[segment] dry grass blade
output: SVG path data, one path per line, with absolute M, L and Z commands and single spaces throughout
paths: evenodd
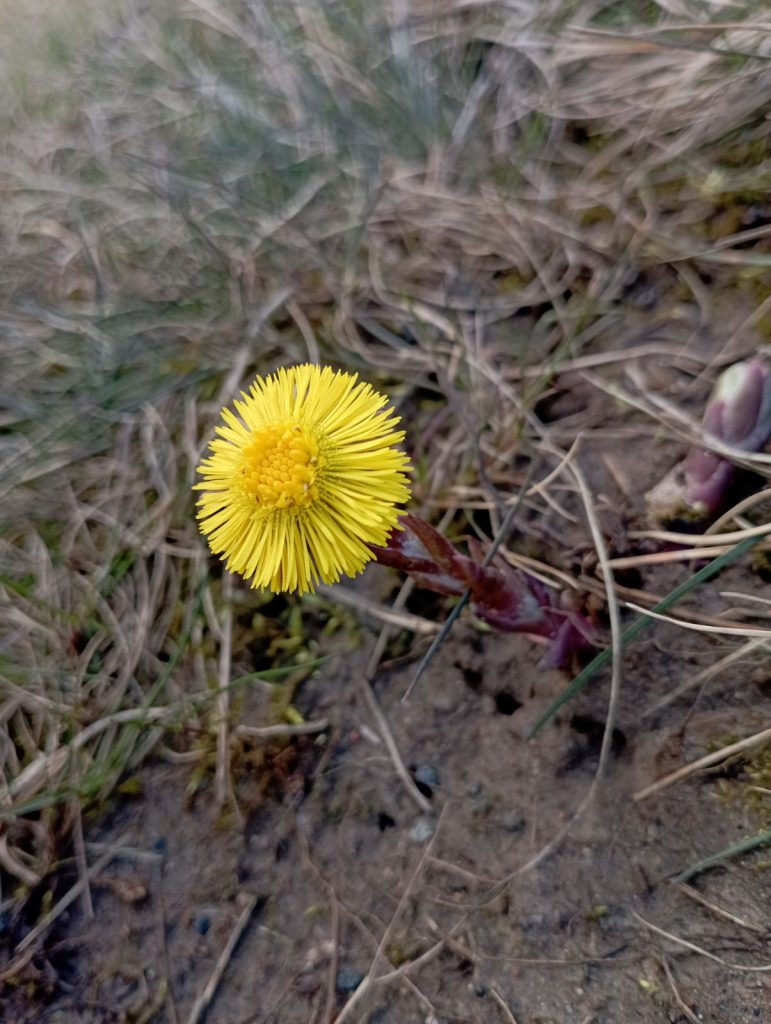
M 703 687 L 710 679 L 720 676 L 726 668 L 757 650 L 765 648 L 768 642 L 764 639 L 755 639 L 748 642 L 725 656 L 673 689 L 658 701 L 644 711 L 643 716 L 648 717 L 657 713 L 677 700 L 696 687 Z
M 663 0 L 647 5 L 513 0 L 331 4 L 281 0 L 31 1 L 0 6 L 0 238 L 0 869 L 3 892 L 40 895 L 74 821 L 86 820 L 164 738 L 167 758 L 198 766 L 203 792 L 224 806 L 232 797 L 233 737 L 289 739 L 327 729 L 327 708 L 304 707 L 314 686 L 297 691 L 307 722 L 234 721 L 256 683 L 255 658 L 282 673 L 325 671 L 324 646 L 343 620 L 323 601 L 267 600 L 224 578 L 199 541 L 190 486 L 218 412 L 258 371 L 308 360 L 341 364 L 384 387 L 404 420 L 414 464 L 415 508 L 446 508 L 454 529 L 465 520 L 497 545 L 513 522 L 525 546 L 556 565 L 586 548 L 586 520 L 591 523 L 605 583 L 509 554 L 552 587 L 589 591 L 611 614 L 615 643 L 580 683 L 613 658 L 615 668 L 599 774 L 603 774 L 620 681 L 619 607 L 657 603 L 614 582 L 613 571 L 716 556 L 720 568 L 751 548 L 767 491 L 739 503 L 701 537 L 675 539 L 642 531 L 632 539 L 685 545 L 684 552 L 610 558 L 588 480 L 563 486 L 572 452 L 531 489 L 524 464 L 548 440 L 567 448 L 578 434 L 609 449 L 584 471 L 592 485 L 607 466 L 633 511 L 640 497 L 618 454 L 633 442 L 657 459 L 659 437 L 694 439 L 694 405 L 719 368 L 760 347 L 769 331 L 767 187 L 771 174 L 771 31 L 757 4 Z M 448 633 L 400 604 L 385 609 L 340 588 L 333 599 L 384 626 L 359 694 L 414 805 L 429 813 L 370 683 L 392 627 L 441 642 Z M 370 981 L 399 983 L 448 946 L 438 942 L 417 958 Z M 91 850 L 77 825 L 74 838 L 86 911 Z M 771 457 L 728 454 L 766 475 Z M 695 608 L 686 614 L 702 626 L 734 627 Z M 503 987 L 494 1013 L 513 1021 Z
M 729 758 L 766 743 L 771 742 L 771 727 L 712 752 L 688 764 L 635 793 L 633 798 L 637 803 L 646 799 L 692 775 L 721 763 Z
M 750 537 L 714 559 L 691 577 L 672 591 L 653 608 L 645 610 L 645 614 L 623 632 L 620 642 L 626 644 L 632 641 L 646 626 L 651 620 L 650 612 L 665 612 L 698 585 L 713 576 L 728 564 L 736 560 L 758 543 L 758 537 Z M 580 672 L 563 692 L 538 719 L 529 734 L 533 737 L 553 716 L 557 710 L 578 693 L 597 672 L 605 666 L 612 656 L 612 649 L 607 649 L 599 654 Z
M 292 724 L 279 724 L 270 726 L 258 727 L 241 724 L 235 727 L 236 734 L 262 739 L 308 735 L 312 735 L 326 730 L 329 726 L 329 721 L 325 718 L 302 723 Z
M 739 926 L 760 935 L 765 935 L 768 929 L 743 918 L 707 899 L 701 892 L 682 882 L 678 888 L 689 898 L 710 910 L 714 914 Z
M 627 602 L 627 607 L 643 615 L 656 620 L 678 625 L 682 628 L 698 632 L 735 636 L 747 636 L 760 638 L 767 642 L 771 639 L 771 630 L 766 630 L 759 628 L 710 624 L 708 625 L 695 622 L 688 622 L 681 618 L 676 618 L 641 607 L 631 602 Z
M 614 589 L 614 584 L 606 545 L 594 506 L 590 490 L 583 474 L 570 458 L 550 447 L 552 454 L 562 457 L 561 465 L 569 470 L 575 480 L 583 501 L 587 520 L 603 574 L 608 597 L 608 609 L 611 627 L 611 683 L 597 769 L 586 795 L 554 837 L 523 865 L 507 877 L 512 878 L 533 869 L 553 853 L 591 805 L 603 780 L 610 758 L 621 689 L 623 666 L 623 653 L 622 632 L 619 605 Z M 577 441 L 571 453 L 577 451 L 578 445 Z
M 662 955 L 661 962 L 676 1004 L 680 1011 L 691 1024 L 700 1024 L 700 1019 L 683 1000 L 681 997 L 672 972 L 666 957 Z
M 671 933 L 659 927 L 648 921 L 632 909 L 632 916 L 649 931 L 672 942 L 677 946 L 687 949 L 734 971 L 750 973 L 768 973 L 771 969 L 771 964 L 767 964 L 755 966 L 750 966 L 729 962 L 698 945 Z
M 196 1024 L 203 1019 L 215 995 L 230 960 L 240 939 L 248 925 L 259 903 L 259 898 L 252 893 L 242 893 L 238 901 L 240 905 L 240 914 L 219 956 L 212 972 L 204 988 L 194 1003 L 187 1018 L 187 1024 Z
M 229 714 L 230 708 L 230 693 L 229 686 L 232 670 L 232 634 L 233 630 L 232 593 L 227 581 L 222 593 L 225 604 L 222 621 L 219 626 L 220 646 L 218 671 L 219 687 L 215 703 L 217 722 L 215 785 L 215 802 L 219 810 L 223 808 L 228 798 L 231 771 L 230 760 Z
M 448 811 L 446 803 L 438 818 L 434 832 L 399 899 L 388 925 L 382 935 L 368 972 L 334 1020 L 334 1024 L 343 1024 L 366 997 L 375 982 L 388 980 L 392 977 L 398 977 L 404 971 L 401 967 L 388 976 L 379 976 L 377 972 L 385 950 L 401 915 L 405 908 L 437 844 L 443 820 Z M 444 945 L 443 939 L 419 959 L 421 962 L 434 957 Z M 418 962 L 414 961 L 407 966 L 412 967 L 418 966 Z
M 433 635 L 438 631 L 439 625 L 433 621 L 395 607 L 384 607 L 349 589 L 342 585 L 337 585 L 333 587 L 322 585 L 318 591 L 330 599 L 343 605 L 390 625 L 409 630 L 419 635 Z
M 14 951 L 14 956 L 19 959 L 28 949 L 34 949 L 36 945 L 43 937 L 51 926 L 86 889 L 89 884 L 119 855 L 126 836 L 119 839 L 110 849 L 106 851 L 51 909 L 34 928 L 30 930 L 16 947 Z

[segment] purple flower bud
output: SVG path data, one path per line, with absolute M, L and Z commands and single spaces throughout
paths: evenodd
M 697 521 L 715 516 L 727 505 L 736 468 L 730 460 L 708 449 L 710 438 L 746 452 L 760 452 L 771 434 L 771 373 L 759 359 L 734 364 L 719 377 L 703 416 L 704 445 L 694 446 L 683 461 L 674 467 L 646 496 L 650 513 L 657 520 L 689 519 Z

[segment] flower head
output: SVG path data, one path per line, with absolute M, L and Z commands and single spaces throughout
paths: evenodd
M 213 552 L 223 558 L 228 569 L 244 576 L 252 587 L 265 587 L 275 592 L 311 592 L 319 582 L 332 583 L 344 575 L 356 575 L 373 556 L 368 544 L 382 545 L 396 527 L 401 505 L 408 499 L 408 457 L 396 447 L 404 438 L 404 432 L 395 429 L 400 419 L 386 408 L 388 400 L 354 375 L 306 364 L 256 378 L 247 393 L 224 410 L 208 455 L 197 469 L 203 478 L 194 488 L 203 492 L 198 502 L 198 522 Z

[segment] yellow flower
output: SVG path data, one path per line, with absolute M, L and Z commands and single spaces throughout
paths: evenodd
M 394 446 L 404 440 L 404 432 L 395 429 L 400 419 L 385 408 L 388 400 L 354 375 L 306 364 L 256 378 L 249 391 L 234 402 L 235 412 L 225 408 L 208 456 L 197 469 L 203 478 L 194 488 L 203 492 L 198 502 L 200 527 L 214 553 L 222 556 L 228 569 L 244 576 L 253 588 L 263 587 L 275 591 L 312 591 L 319 581 L 330 583 L 358 573 L 373 557 L 368 544 L 384 545 L 409 495 L 406 474 L 410 468 L 407 456 Z

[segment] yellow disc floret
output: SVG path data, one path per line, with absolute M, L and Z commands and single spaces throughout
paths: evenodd
M 315 484 L 319 463 L 318 446 L 312 436 L 298 425 L 287 422 L 282 424 L 272 424 L 255 431 L 250 441 L 244 448 L 243 486 L 246 492 L 266 508 L 281 509 L 298 508 L 309 505 L 318 496 Z
M 244 576 L 252 586 L 279 591 L 311 591 L 320 581 L 330 583 L 359 572 L 373 556 L 369 545 L 383 545 L 398 524 L 399 508 L 409 497 L 407 474 L 410 468 L 406 455 L 396 447 L 404 438 L 404 432 L 396 429 L 399 419 L 387 408 L 387 399 L 355 376 L 308 364 L 280 370 L 267 378 L 257 377 L 249 391 L 234 403 L 234 410 L 225 408 L 208 456 L 199 467 L 199 522 L 213 552 L 221 556 L 230 570 Z

